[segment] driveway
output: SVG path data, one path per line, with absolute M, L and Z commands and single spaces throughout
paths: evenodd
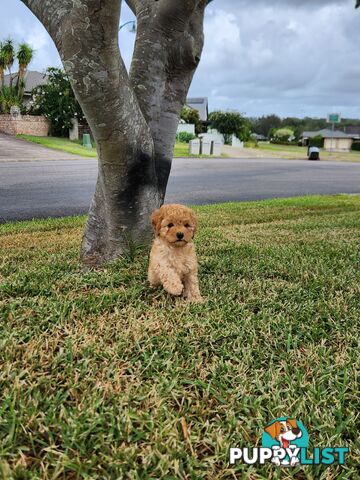
M 46 147 L 11 136 L 0 133 L 0 162 L 15 161 L 61 160 L 72 160 L 82 158 L 76 155 L 56 150 L 46 148 Z
M 204 204 L 218 202 L 254 200 L 315 194 L 360 193 L 360 163 L 326 162 L 328 161 L 313 162 L 302 160 L 264 159 L 194 159 L 178 159 L 174 160 L 166 198 L 166 202 L 175 202 L 191 204 Z M 97 171 L 97 160 L 92 158 L 74 160 L 72 155 L 71 158 L 22 162 L 20 161 L 0 162 L 0 222 L 86 213 L 94 190 Z M 45 149 L 48 158 L 54 155 L 68 155 Z M 25 143 L 29 149 L 33 146 Z

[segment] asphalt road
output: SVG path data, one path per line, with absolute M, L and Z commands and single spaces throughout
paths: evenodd
M 272 159 L 174 159 L 166 201 L 190 204 L 204 204 L 218 202 L 252 200 L 313 194 L 360 193 L 360 163 L 342 163 L 338 162 Z M 96 159 L 52 160 L 0 162 L 0 222 L 86 213 L 93 193 L 96 179 L 97 163 Z

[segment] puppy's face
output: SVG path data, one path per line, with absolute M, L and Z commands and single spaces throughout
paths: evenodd
M 291 441 L 302 436 L 302 433 L 295 419 L 288 419 L 285 421 L 278 421 L 265 428 L 265 431 L 270 434 L 271 437 L 277 440 L 286 447 L 290 444 Z
M 196 229 L 196 218 L 193 212 L 188 208 L 182 205 L 172 204 L 164 205 L 159 209 L 152 213 L 151 219 L 156 235 L 166 240 L 170 244 L 176 247 L 182 247 L 193 240 Z

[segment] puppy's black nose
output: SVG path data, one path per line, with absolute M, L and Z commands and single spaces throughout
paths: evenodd
M 295 435 L 298 435 L 300 433 L 300 429 L 298 428 L 293 428 L 292 431 Z
M 179 240 L 182 240 L 184 238 L 184 234 L 180 232 L 179 231 L 176 235 Z

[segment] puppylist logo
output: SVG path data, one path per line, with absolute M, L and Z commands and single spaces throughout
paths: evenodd
M 321 448 L 315 447 L 312 452 L 309 452 L 309 436 L 305 427 L 301 421 L 288 417 L 280 417 L 269 423 L 264 429 L 262 436 L 262 447 L 258 447 L 230 448 L 230 464 L 233 465 L 240 462 L 249 465 L 258 464 L 262 465 L 269 461 L 278 466 L 289 467 L 299 465 L 321 465 L 344 464 L 346 455 L 350 450 L 346 447 L 331 447 Z

